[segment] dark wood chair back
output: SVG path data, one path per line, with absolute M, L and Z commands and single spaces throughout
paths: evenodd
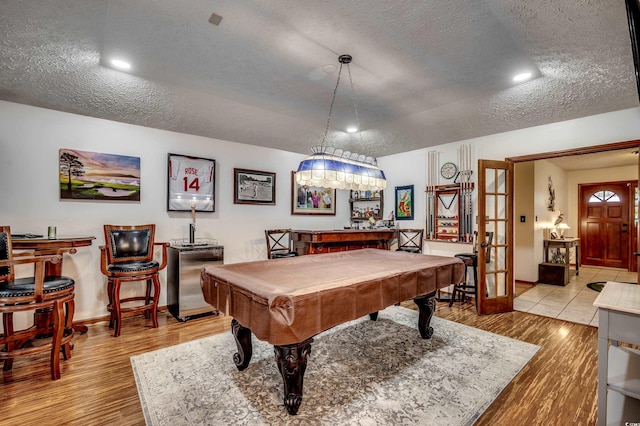
M 271 259 L 297 256 L 297 252 L 293 251 L 290 235 L 291 229 L 272 229 L 270 230 L 265 230 L 265 235 L 267 250 L 267 258 Z
M 108 264 L 112 264 L 126 262 L 149 261 L 153 259 L 153 249 L 155 234 L 155 224 L 132 226 L 108 225 L 104 225 L 104 230 L 106 246 L 106 254 Z
M 397 251 L 402 251 L 416 253 L 422 253 L 424 229 L 398 229 L 398 246 Z

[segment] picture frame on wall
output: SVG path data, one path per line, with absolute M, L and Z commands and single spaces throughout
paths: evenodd
M 141 185 L 140 172 L 140 157 L 127 156 L 114 154 L 92 152 L 61 148 L 59 152 L 59 190 L 61 199 L 82 200 L 105 200 L 123 202 L 140 202 Z
M 168 182 L 167 211 L 182 211 L 215 212 L 215 160 L 206 158 L 168 153 L 168 172 L 167 176 Z
M 336 209 L 335 205 L 336 197 L 336 189 L 313 187 L 299 185 L 296 181 L 296 172 L 291 171 L 291 215 L 336 215 Z
M 234 204 L 276 205 L 276 174 L 271 172 L 234 168 Z
M 414 185 L 408 185 L 402 186 L 395 187 L 395 220 L 413 220 L 414 216 Z

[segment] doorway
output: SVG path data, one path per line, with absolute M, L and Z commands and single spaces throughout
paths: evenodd
M 579 184 L 579 234 L 581 241 L 581 264 L 586 265 L 619 268 L 629 270 L 630 246 L 632 239 L 633 225 L 629 220 L 632 212 L 631 203 L 632 198 L 631 189 L 632 182 L 611 182 L 613 183 Z
M 592 169 L 601 169 L 609 167 L 616 171 L 621 165 L 635 167 L 635 175 L 627 177 L 619 177 L 620 181 L 632 179 L 632 191 L 628 201 L 635 206 L 630 214 L 629 220 L 633 221 L 633 229 L 637 229 L 638 213 L 637 181 L 638 177 L 638 156 L 631 155 L 633 150 L 637 152 L 640 143 L 640 139 L 576 149 L 542 153 L 509 158 L 505 160 L 517 163 L 527 163 L 532 164 L 538 160 L 558 160 L 570 167 L 576 167 L 584 162 L 593 164 L 589 167 L 582 167 L 583 170 Z M 529 236 L 534 239 L 524 246 L 516 242 L 516 251 L 526 250 L 528 256 L 535 258 L 539 255 L 542 238 L 537 229 L 532 228 Z M 637 260 L 635 253 L 638 246 L 637 236 L 630 230 L 630 249 L 628 253 L 628 270 L 637 271 Z M 524 280 L 524 282 L 533 284 L 537 281 L 537 276 L 531 280 Z M 576 223 L 576 235 L 580 232 L 580 224 Z M 520 186 L 516 184 L 515 193 L 521 192 Z M 622 157 L 627 158 L 622 165 L 619 161 Z M 579 204 L 577 193 L 573 202 Z M 580 214 L 576 210 L 574 218 Z M 529 275 L 533 276 L 537 274 L 533 272 Z M 520 216 L 522 223 L 524 216 Z M 519 211 L 515 214 L 522 215 Z M 588 179 L 582 182 L 589 182 Z

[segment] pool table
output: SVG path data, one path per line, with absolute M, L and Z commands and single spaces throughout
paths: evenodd
M 276 361 L 284 382 L 284 404 L 289 414 L 297 414 L 302 399 L 303 377 L 314 336 L 337 325 L 368 315 L 375 321 L 377 312 L 387 307 L 412 298 L 419 307 L 418 329 L 422 338 L 430 338 L 434 331 L 429 325 L 435 306 L 435 293 L 439 289 L 464 280 L 464 263 L 455 257 L 434 256 L 374 249 L 364 249 L 309 256 L 304 256 L 222 265 L 205 266 L 201 273 L 201 285 L 205 301 L 222 313 L 233 316 L 232 327 L 238 350 L 233 359 L 239 370 L 245 370 L 252 356 L 251 335 L 275 346 Z

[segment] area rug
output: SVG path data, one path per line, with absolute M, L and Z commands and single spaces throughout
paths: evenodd
M 596 291 L 601 292 L 604 287 L 606 283 L 607 282 L 592 282 L 587 284 L 587 287 L 591 289 Z
M 436 332 L 430 340 L 421 340 L 417 327 L 418 311 L 394 306 L 380 312 L 377 322 L 371 321 L 367 317 L 338 326 L 315 337 L 304 378 L 303 400 L 297 416 L 287 414 L 283 404 L 283 383 L 274 359 L 274 347 L 253 338 L 253 356 L 249 367 L 240 373 L 231 359 L 236 350 L 235 340 L 229 332 L 131 357 L 132 366 L 145 419 L 148 425 L 281 425 L 294 424 L 331 425 L 347 424 L 370 425 L 420 424 L 425 425 L 471 425 L 538 351 L 537 346 L 435 317 L 431 324 Z

